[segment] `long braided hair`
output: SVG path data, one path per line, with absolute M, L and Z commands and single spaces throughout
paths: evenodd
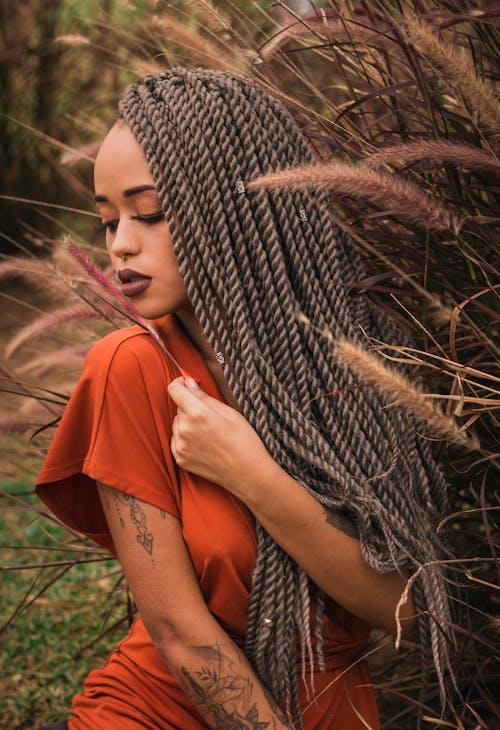
M 142 84 L 129 86 L 119 106 L 120 114 L 145 152 L 172 235 L 174 249 L 190 300 L 203 332 L 214 351 L 224 353 L 223 372 L 244 416 L 261 437 L 272 458 L 328 508 L 347 512 L 357 524 L 362 554 L 367 563 L 378 571 L 402 569 L 412 572 L 424 563 L 439 560 L 443 553 L 435 537 L 435 526 L 446 512 L 445 483 L 425 440 L 419 437 L 409 415 L 397 407 L 387 408 L 373 388 L 352 389 L 356 376 L 332 357 L 331 343 L 295 316 L 299 310 L 320 329 L 360 342 L 364 331 L 387 342 L 402 343 L 402 332 L 362 295 L 352 296 L 342 282 L 360 280 L 364 274 L 360 258 L 329 216 L 327 195 L 311 196 L 302 192 L 246 192 L 244 183 L 270 171 L 314 162 L 314 156 L 295 122 L 281 103 L 239 76 L 212 70 L 178 68 L 146 77 Z M 297 726 L 302 727 L 298 696 L 297 634 L 303 660 L 313 659 L 311 632 L 316 632 L 315 665 L 322 667 L 321 621 L 324 603 L 318 592 L 315 622 L 311 623 L 309 578 L 257 523 L 258 554 L 249 606 L 246 653 L 259 675 Z M 449 621 L 445 579 L 441 567 L 434 565 L 422 571 L 413 591 L 419 612 L 423 651 L 433 658 L 442 688 L 444 671 L 449 668 L 446 638 L 435 621 L 429 621 L 423 611 Z M 335 398 L 316 396 L 348 388 Z

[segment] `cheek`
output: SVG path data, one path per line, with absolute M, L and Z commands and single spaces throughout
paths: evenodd
M 173 252 L 172 245 L 171 241 L 167 241 L 163 240 L 162 247 L 162 261 L 164 266 L 174 275 L 180 278 L 179 269 L 179 264 L 177 259 Z
M 111 241 L 106 241 L 105 244 L 106 250 L 109 257 L 112 261 L 115 257 L 116 258 L 112 252 L 111 247 Z

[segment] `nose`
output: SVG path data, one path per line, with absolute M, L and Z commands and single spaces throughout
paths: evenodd
M 116 257 L 123 260 L 127 255 L 132 255 L 135 251 L 136 246 L 132 243 L 132 232 L 128 226 L 126 219 L 120 219 L 117 226 L 110 249 L 111 253 Z

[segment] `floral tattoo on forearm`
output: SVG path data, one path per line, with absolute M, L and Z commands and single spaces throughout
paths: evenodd
M 254 691 L 254 684 L 250 678 L 238 672 L 232 659 L 221 652 L 217 645 L 207 647 L 196 647 L 196 651 L 204 662 L 200 669 L 195 671 L 185 666 L 180 667 L 182 674 L 180 682 L 187 695 L 216 730 L 276 730 L 286 725 L 286 719 L 268 692 L 263 687 L 263 693 L 269 707 L 259 710 Z

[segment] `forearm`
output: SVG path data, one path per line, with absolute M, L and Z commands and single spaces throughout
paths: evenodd
M 360 544 L 352 525 L 345 519 L 327 510 L 301 485 L 275 463 L 271 461 L 264 469 L 256 469 L 248 483 L 241 486 L 231 485 L 231 490 L 245 503 L 263 526 L 276 541 L 305 571 L 326 594 L 349 611 L 373 624 L 394 632 L 396 628 L 395 610 L 406 583 L 405 578 L 396 572 L 380 573 L 369 567 L 361 556 Z M 404 633 L 411 628 L 414 606 L 411 596 L 402 607 L 400 616 Z
M 283 714 L 255 674 L 243 653 L 227 636 L 223 635 L 223 642 L 204 646 L 189 645 L 185 641 L 159 640 L 156 644 L 172 672 L 188 697 L 197 708 L 211 728 L 222 729 L 233 727 L 252 729 L 284 730 L 289 727 Z
M 287 728 L 286 722 L 242 653 L 210 612 L 205 602 L 183 536 L 181 523 L 173 516 L 156 507 L 100 483 L 99 490 L 103 507 L 121 563 L 145 625 L 154 643 L 187 695 L 212 728 L 235 728 L 281 730 Z

